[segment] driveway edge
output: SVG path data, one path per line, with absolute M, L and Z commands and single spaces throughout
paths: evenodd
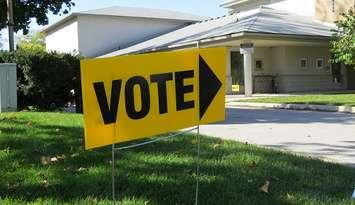
M 326 112 L 335 112 L 350 113 L 355 114 L 355 107 L 347 106 L 334 106 L 322 105 L 302 104 L 290 104 L 270 103 L 263 103 L 243 102 L 237 102 L 233 101 L 235 102 L 229 102 L 225 105 L 230 106 L 250 107 L 265 108 L 280 109 L 301 110 L 321 111 Z

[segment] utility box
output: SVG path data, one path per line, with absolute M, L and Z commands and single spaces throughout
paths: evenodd
M 4 63 L 6 64 L 0 64 L 0 113 L 3 112 L 7 112 L 16 111 L 17 109 L 17 87 L 16 80 L 17 82 L 16 68 L 16 64 L 8 63 Z

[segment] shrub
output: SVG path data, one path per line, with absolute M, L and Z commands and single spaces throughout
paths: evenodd
M 17 64 L 17 77 L 18 99 L 18 104 L 19 108 L 34 106 L 43 110 L 52 110 L 64 107 L 66 103 L 74 101 L 74 98 L 70 92 L 73 88 L 76 94 L 75 99 L 79 108 L 81 108 L 81 97 L 80 74 L 80 57 L 77 55 L 52 52 L 48 53 L 40 50 L 32 50 L 18 49 L 12 53 L 4 51 L 0 52 L 0 63 L 12 62 Z

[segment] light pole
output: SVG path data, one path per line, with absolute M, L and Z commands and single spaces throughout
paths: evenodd
M 13 9 L 13 4 L 12 0 L 7 0 L 7 9 L 8 25 L 9 42 L 9 49 L 10 51 L 14 51 L 14 26 Z

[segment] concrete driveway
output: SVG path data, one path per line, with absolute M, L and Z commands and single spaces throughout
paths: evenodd
M 229 107 L 226 110 L 226 120 L 221 123 L 201 126 L 200 132 L 203 134 L 220 137 L 224 139 L 230 139 L 268 147 L 278 149 L 293 151 L 316 157 L 349 165 L 355 167 L 355 115 L 351 114 L 335 113 L 307 111 L 277 110 Z

